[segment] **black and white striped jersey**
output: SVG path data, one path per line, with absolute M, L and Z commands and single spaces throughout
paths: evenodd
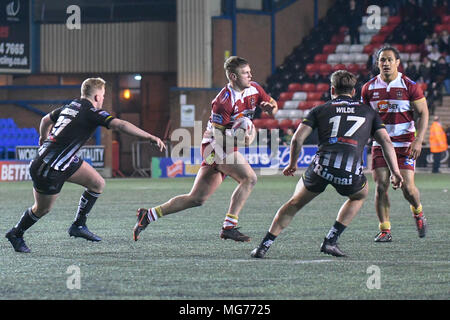
M 50 114 L 50 118 L 55 123 L 50 134 L 39 149 L 38 158 L 55 170 L 64 171 L 74 159 L 76 154 L 92 135 L 98 126 L 103 126 L 109 129 L 109 123 L 115 118 L 106 111 L 101 109 L 95 109 L 91 102 L 86 99 L 76 99 L 70 103 L 54 110 Z
M 314 159 L 315 163 L 320 165 L 344 170 L 351 173 L 362 174 L 363 166 L 363 155 L 364 147 L 368 142 L 370 137 L 379 129 L 385 128 L 378 114 L 372 108 L 353 99 L 347 96 L 340 96 L 335 99 L 329 101 L 322 105 L 315 107 L 307 116 L 303 121 L 304 124 L 318 129 L 319 141 L 319 147 Z

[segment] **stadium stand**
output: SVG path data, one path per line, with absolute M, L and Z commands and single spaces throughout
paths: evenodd
M 39 134 L 35 128 L 18 128 L 16 124 L 12 118 L 0 118 L 0 159 L 15 159 L 15 149 L 17 145 L 26 146 L 37 146 L 39 141 Z
M 420 8 L 412 0 L 403 6 L 393 15 L 389 15 L 390 7 L 383 7 L 380 19 L 380 28 L 372 28 L 368 22 L 369 16 L 363 16 L 360 27 L 360 44 L 351 44 L 345 20 L 346 1 L 338 1 L 328 11 L 326 15 L 303 41 L 293 51 L 268 79 L 266 90 L 277 100 L 280 110 L 275 119 L 279 121 L 279 128 L 283 129 L 287 124 L 286 119 L 294 120 L 290 123 L 297 123 L 314 107 L 324 102 L 324 98 L 329 90 L 329 75 L 336 70 L 345 69 L 358 75 L 358 91 L 365 82 L 378 73 L 373 62 L 373 54 L 385 44 L 390 44 L 399 50 L 402 63 L 399 70 L 421 84 L 427 98 L 430 109 L 433 114 L 435 100 L 440 104 L 443 98 L 438 96 L 440 91 L 450 95 L 450 36 L 450 20 L 449 9 L 439 2 L 427 3 L 424 8 Z M 432 61 L 427 68 L 422 67 L 424 57 L 429 57 L 433 46 L 439 46 L 438 56 L 445 57 L 445 65 L 437 65 L 438 61 Z M 421 71 L 428 69 L 429 78 L 424 77 Z M 436 72 L 441 72 L 441 78 L 436 79 Z M 432 95 L 431 85 L 435 89 Z M 442 69 L 448 70 L 446 75 Z M 411 75 L 406 71 L 411 71 Z

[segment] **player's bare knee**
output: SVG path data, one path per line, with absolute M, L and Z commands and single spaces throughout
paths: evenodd
M 200 197 L 195 197 L 191 199 L 191 203 L 192 207 L 197 207 L 201 206 L 206 202 L 206 198 Z
M 376 193 L 379 194 L 387 194 L 389 189 L 389 184 L 382 183 L 378 183 L 376 186 Z
M 95 181 L 91 187 L 88 189 L 90 190 L 97 193 L 102 193 L 104 189 L 106 183 L 104 179 L 100 176 L 95 180 Z
M 248 185 L 248 186 L 252 188 L 256 185 L 257 181 L 257 177 L 255 173 L 251 173 L 253 174 L 249 174 L 244 180 L 244 183 Z

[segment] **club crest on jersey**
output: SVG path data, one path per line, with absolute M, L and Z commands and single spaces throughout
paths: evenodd
M 397 90 L 396 92 L 397 98 L 398 99 L 400 100 L 403 96 L 403 94 L 401 90 Z

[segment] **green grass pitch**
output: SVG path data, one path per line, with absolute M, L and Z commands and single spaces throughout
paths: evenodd
M 374 243 L 373 239 L 378 230 L 373 201 L 374 185 L 369 173 L 370 196 L 359 213 L 340 238 L 340 247 L 350 257 L 337 258 L 319 253 L 319 245 L 337 216 L 337 211 L 345 199 L 337 194 L 331 187 L 301 211 L 273 244 L 264 260 L 250 258 L 250 251 L 257 246 L 268 229 L 276 210 L 290 197 L 299 177 L 261 176 L 240 216 L 242 231 L 253 238 L 250 243 L 237 243 L 230 240 L 224 241 L 219 238 L 220 228 L 236 183 L 228 178 L 214 195 L 201 207 L 191 209 L 162 218 L 148 227 L 137 242 L 132 241 L 132 229 L 135 223 L 135 212 L 138 207 L 157 205 L 176 195 L 188 192 L 194 182 L 192 178 L 162 179 L 108 179 L 104 193 L 97 202 L 88 219 L 89 228 L 104 239 L 100 243 L 94 243 L 68 237 L 67 230 L 73 219 L 83 188 L 66 183 L 53 210 L 24 234 L 32 254 L 17 254 L 3 236 L 18 220 L 23 211 L 32 204 L 32 182 L 1 183 L 0 188 L 1 207 L 0 212 L 2 238 L 0 248 L 0 300 L 16 299 L 97 299 L 232 300 L 319 300 L 342 299 L 348 300 L 409 299 L 449 299 L 450 247 L 449 243 L 450 217 L 450 175 L 435 175 L 418 173 L 416 177 L 429 227 L 428 237 L 419 240 L 409 208 L 400 191 L 390 190 L 393 242 L 385 244 Z M 71 265 L 79 269 L 79 287 L 70 288 Z M 373 276 L 378 276 L 378 288 L 369 285 Z

